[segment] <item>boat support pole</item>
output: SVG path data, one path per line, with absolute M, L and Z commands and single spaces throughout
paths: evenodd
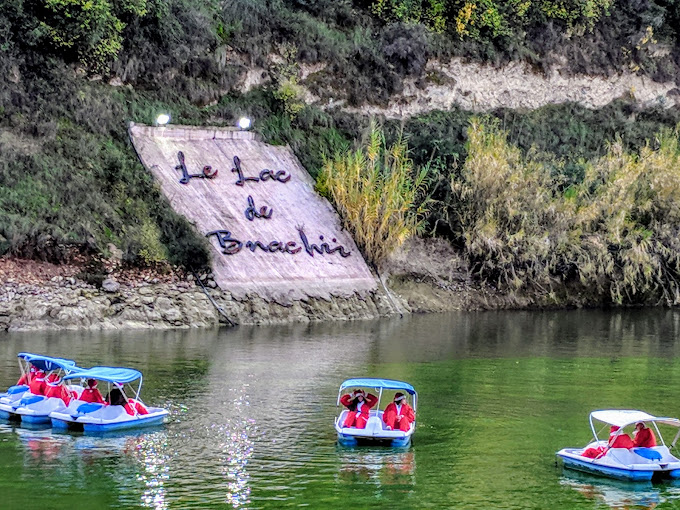
M 671 443 L 671 449 L 674 448 L 675 448 L 676 443 L 680 437 L 680 430 L 679 428 L 678 432 Z
M 204 292 L 218 312 L 225 318 L 228 323 L 232 327 L 237 325 L 237 323 L 233 322 L 226 314 L 222 308 L 217 304 L 213 298 L 209 293 L 203 283 L 200 279 L 195 272 L 191 271 L 196 280 L 199 284 Z

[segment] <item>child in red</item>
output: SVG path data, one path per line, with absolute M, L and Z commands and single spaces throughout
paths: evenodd
M 16 385 L 19 386 L 25 385 L 29 385 L 34 375 L 37 370 L 35 366 L 31 365 L 29 371 L 21 376 L 21 378 L 17 381 Z
M 106 404 L 105 400 L 97 388 L 97 381 L 94 379 L 88 379 L 87 382 L 88 387 L 84 389 L 79 399 L 84 402 L 93 403 L 97 403 Z
M 44 395 L 46 387 L 45 380 L 45 373 L 41 370 L 36 370 L 29 384 L 29 389 L 32 394 L 37 395 Z
M 646 447 L 648 448 L 657 446 L 656 439 L 654 433 L 650 428 L 646 427 L 643 422 L 638 422 L 636 425 L 636 429 L 633 442 L 635 447 Z
M 128 399 L 128 400 L 124 407 L 128 414 L 134 416 L 135 414 L 140 415 L 144 415 L 148 414 L 147 408 L 140 402 L 134 399 Z
M 341 397 L 340 401 L 349 411 L 342 427 L 348 427 L 365 428 L 369 417 L 369 410 L 377 403 L 378 399 L 375 395 L 371 394 L 366 395 L 364 391 L 359 389 L 350 394 L 346 394 Z
M 45 396 L 49 398 L 60 398 L 63 402 L 67 407 L 71 401 L 74 397 L 73 393 L 64 385 L 62 380 L 55 374 L 50 374 L 47 383 L 47 388 L 45 392 Z
M 610 431 L 610 435 L 608 445 L 607 447 L 603 446 L 599 446 L 595 448 L 587 448 L 582 454 L 582 456 L 595 459 L 600 457 L 606 453 L 609 448 L 632 448 L 634 445 L 629 435 L 624 433 L 618 435 L 617 433 L 621 428 L 617 426 L 611 426 Z
M 386 425 L 388 430 L 400 430 L 405 432 L 409 430 L 411 424 L 415 419 L 415 415 L 413 409 L 406 403 L 404 394 L 399 392 L 394 395 L 394 401 L 387 406 L 383 414 L 383 420 Z

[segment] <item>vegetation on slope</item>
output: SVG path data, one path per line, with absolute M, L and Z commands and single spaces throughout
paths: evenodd
M 678 234 L 680 226 L 680 152 L 678 131 L 663 130 L 636 153 L 626 152 L 620 140 L 610 144 L 605 155 L 587 163 L 584 181 L 563 190 L 548 164 L 534 152 L 523 156 L 518 148 L 508 143 L 507 134 L 492 123 L 485 125 L 474 119 L 468 130 L 468 154 L 459 177 L 454 178 L 452 183 L 467 254 L 474 272 L 506 291 L 547 295 L 557 303 L 565 300 L 568 289 L 602 302 L 677 305 L 680 301 L 680 264 Z
M 455 55 L 495 63 L 522 58 L 540 71 L 559 61 L 575 72 L 602 74 L 627 70 L 664 80 L 678 77 L 680 4 L 661 0 L 611 1 L 605 0 L 544 1 L 448 0 L 238 0 L 194 2 L 187 0 L 4 0 L 0 12 L 0 252 L 59 261 L 75 249 L 94 254 L 106 252 L 109 242 L 124 250 L 127 261 L 139 264 L 167 260 L 193 269 L 208 262 L 207 243 L 171 209 L 137 159 L 125 133 L 127 121 L 150 123 L 159 111 L 171 111 L 175 123 L 231 125 L 238 116 L 248 113 L 268 142 L 289 144 L 312 175 L 341 161 L 335 154 L 362 138 L 370 120 L 337 110 L 324 112 L 302 104 L 298 90 L 299 63 L 325 65 L 306 85 L 318 95 L 344 98 L 351 104 L 384 103 L 401 90 L 405 78 L 425 79 L 427 60 Z M 597 281 L 594 301 L 675 303 L 677 272 L 672 253 L 677 217 L 667 197 L 673 197 L 673 136 L 649 136 L 680 121 L 678 110 L 641 111 L 624 99 L 595 112 L 573 105 L 549 106 L 533 112 L 495 111 L 481 124 L 465 111 L 435 112 L 400 123 L 384 121 L 385 149 L 409 144 L 402 180 L 417 183 L 419 170 L 426 167 L 439 179 L 430 183 L 426 230 L 447 238 L 465 251 L 476 275 L 515 292 L 547 292 L 556 283 L 579 292 Z M 269 70 L 272 84 L 241 96 L 236 89 L 242 74 L 255 65 Z M 519 185 L 495 189 L 482 177 L 490 169 Z M 615 226 L 605 216 L 620 195 L 629 198 Z M 424 194 L 397 207 L 417 212 Z M 650 171 L 665 176 L 664 192 L 657 192 Z M 545 232 L 560 241 L 546 252 Z M 636 188 L 626 187 L 624 175 L 635 176 Z M 333 195 L 324 176 L 320 184 Z M 273 67 L 271 54 L 281 57 Z

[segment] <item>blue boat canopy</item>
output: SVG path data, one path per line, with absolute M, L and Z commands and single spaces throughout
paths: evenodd
M 131 368 L 98 366 L 88 369 L 84 369 L 71 373 L 63 379 L 74 379 L 79 378 L 88 379 L 90 378 L 109 382 L 120 383 L 128 383 L 141 378 L 142 376 L 141 372 Z
M 346 388 L 353 387 L 359 387 L 380 388 L 394 390 L 402 390 L 407 392 L 412 395 L 416 394 L 416 392 L 412 385 L 402 381 L 378 378 L 357 378 L 344 381 L 340 387 L 340 391 Z
M 52 357 L 23 352 L 16 355 L 35 366 L 39 369 L 45 371 L 52 371 L 61 368 L 67 373 L 76 370 L 83 370 L 76 366 L 76 362 L 74 360 Z

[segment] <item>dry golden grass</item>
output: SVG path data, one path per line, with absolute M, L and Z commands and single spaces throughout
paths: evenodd
M 550 173 L 548 166 L 530 153 L 524 158 L 518 148 L 507 143 L 507 135 L 494 124 L 485 125 L 478 119 L 473 119 L 468 130 L 468 157 L 459 176 L 451 182 L 465 242 L 465 250 L 474 271 L 484 279 L 510 292 L 543 292 L 559 301 L 552 290 L 555 283 L 580 283 L 580 291 L 619 303 L 642 303 L 659 302 L 669 305 L 680 304 L 680 152 L 677 132 L 662 132 L 638 154 L 626 153 L 619 142 L 611 144 L 606 155 L 588 164 L 585 180 L 581 184 L 562 192 Z
M 389 253 L 422 228 L 426 202 L 423 198 L 427 168 L 416 171 L 409 157 L 406 143 L 400 139 L 390 147 L 386 146 L 383 131 L 373 122 L 368 135 L 362 146 L 356 150 L 336 154 L 331 158 L 326 158 L 317 182 L 317 189 L 334 203 L 342 219 L 344 227 L 350 231 L 368 262 L 377 267 Z

